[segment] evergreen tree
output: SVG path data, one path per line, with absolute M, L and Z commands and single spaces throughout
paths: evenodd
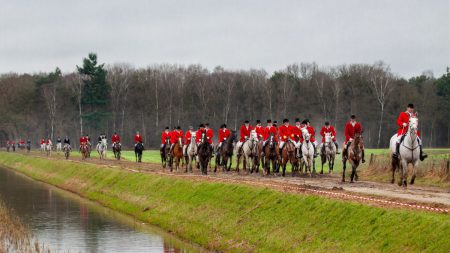
M 78 72 L 82 75 L 84 75 L 88 78 L 84 78 L 85 85 L 84 85 L 82 97 L 82 105 L 84 106 L 85 110 L 82 116 L 88 126 L 96 130 L 102 129 L 107 120 L 110 116 L 109 108 L 110 94 L 110 88 L 106 82 L 106 71 L 104 68 L 104 64 L 98 64 L 96 53 L 89 53 L 88 57 L 83 59 L 83 66 L 81 67 L 77 66 Z

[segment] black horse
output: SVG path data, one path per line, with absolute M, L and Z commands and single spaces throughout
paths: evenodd
M 135 151 L 136 162 L 142 162 L 142 155 L 144 148 L 144 146 L 142 142 L 138 142 L 135 146 L 134 152 Z
M 215 162 L 215 167 L 214 172 L 216 172 L 218 166 L 221 166 L 223 171 L 230 171 L 232 163 L 233 149 L 233 145 L 236 138 L 236 136 L 235 131 L 231 131 L 229 138 L 223 142 L 221 146 L 218 150 Z M 228 160 L 230 161 L 229 166 L 228 164 Z
M 202 135 L 201 141 L 202 140 L 198 147 L 198 152 L 197 150 L 198 155 L 200 168 L 203 175 L 207 175 L 207 170 L 210 159 L 211 159 L 212 151 L 211 145 L 208 143 L 206 134 L 204 132 Z
M 160 150 L 161 160 L 162 166 L 164 169 L 167 165 L 167 162 L 171 163 L 170 162 L 170 140 L 171 139 L 167 138 L 164 146 Z M 171 164 L 168 165 L 171 166 Z
M 113 144 L 113 151 L 114 155 L 117 160 L 120 160 L 121 156 L 121 144 L 117 142 Z M 142 154 L 142 151 L 141 152 Z

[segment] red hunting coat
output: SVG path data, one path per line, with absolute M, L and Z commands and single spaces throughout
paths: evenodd
M 407 131 L 409 124 L 409 120 L 411 116 L 415 117 L 417 115 L 413 114 L 415 113 L 411 114 L 407 112 L 401 112 L 398 117 L 397 122 L 396 122 L 398 126 L 397 136 L 399 136 L 407 132 Z M 420 137 L 420 131 L 417 132 L 418 136 Z M 406 123 L 406 126 L 403 126 L 403 123 Z
M 331 133 L 332 136 L 334 136 L 332 140 L 335 141 L 336 141 L 336 132 L 334 127 L 330 125 L 328 128 L 325 126 L 322 127 L 320 133 L 322 137 L 322 143 L 326 142 L 325 141 L 325 133 Z
M 240 129 L 240 140 L 242 143 L 245 139 L 250 137 L 250 133 L 253 128 L 250 124 L 248 127 L 248 128 L 244 125 L 242 125 Z
M 228 139 L 231 133 L 229 129 L 227 128 L 223 128 L 225 129 L 220 129 L 218 132 L 219 139 L 219 143 L 223 142 L 224 140 Z
M 346 124 L 344 132 L 345 136 L 345 143 L 347 143 L 348 142 L 350 138 L 354 138 L 355 137 L 355 133 L 359 132 L 360 134 L 362 131 L 362 127 L 360 123 L 358 122 L 356 122 L 354 126 L 352 125 L 350 121 Z

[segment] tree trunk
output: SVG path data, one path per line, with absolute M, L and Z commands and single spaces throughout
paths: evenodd
M 381 136 L 382 125 L 383 123 L 384 109 L 384 104 L 382 103 L 380 103 L 381 109 L 380 116 L 379 129 L 378 133 L 377 148 L 381 147 L 380 146 Z

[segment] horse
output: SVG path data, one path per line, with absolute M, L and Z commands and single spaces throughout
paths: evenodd
M 356 131 L 354 139 L 346 151 L 347 152 L 347 156 L 343 156 L 343 169 L 342 182 L 346 182 L 345 181 L 346 162 L 348 159 L 352 167 L 351 179 L 350 183 L 354 183 L 353 182 L 358 180 L 358 178 L 356 170 L 359 165 L 361 160 L 362 160 L 363 146 L 362 133 Z
M 236 147 L 238 148 L 237 152 L 237 164 L 236 171 L 239 172 L 239 167 L 240 159 L 242 156 L 244 157 L 243 166 L 244 171 L 246 171 L 248 166 L 248 168 L 251 168 L 249 172 L 253 173 L 253 170 L 256 169 L 255 159 L 253 158 L 257 157 L 258 148 L 257 146 L 258 142 L 258 138 L 255 130 L 251 130 L 249 138 L 245 141 L 243 143 L 240 147 Z M 251 161 L 253 161 L 253 164 L 251 164 Z
M 392 178 L 391 183 L 395 183 L 395 173 L 398 168 L 400 176 L 398 184 L 400 186 L 407 187 L 407 173 L 408 165 L 412 163 L 412 172 L 413 174 L 411 178 L 410 184 L 413 185 L 416 177 L 417 167 L 419 163 L 420 153 L 419 144 L 417 139 L 418 131 L 418 117 L 410 117 L 409 122 L 408 130 L 405 134 L 404 138 L 399 148 L 399 157 L 397 158 L 392 157 Z M 390 140 L 390 148 L 392 152 L 396 152 L 397 133 Z
M 273 171 L 275 171 L 279 163 L 279 148 L 278 144 L 275 140 L 273 135 L 271 134 L 267 140 L 265 146 L 262 148 L 263 152 L 263 157 L 262 161 L 263 167 L 263 176 L 269 175 L 270 173 L 270 164 L 272 161 L 272 167 Z
M 43 142 L 40 146 L 41 153 L 45 152 L 46 150 L 46 144 L 44 143 Z
M 287 163 L 290 162 L 292 169 L 292 176 L 294 176 L 294 170 L 295 172 L 298 168 L 298 161 L 296 157 L 295 156 L 295 145 L 293 141 L 289 138 L 286 141 L 284 146 L 281 152 L 281 158 L 282 176 L 284 177 L 285 175 Z
M 164 169 L 167 165 L 167 163 L 169 160 L 170 153 L 169 155 L 170 147 L 170 140 L 168 139 L 166 139 L 164 146 L 163 150 L 162 148 L 160 153 L 161 157 L 162 166 Z
M 113 147 L 112 147 L 114 155 L 117 160 L 120 160 L 121 156 L 121 144 L 119 142 L 115 142 L 113 145 Z
M 232 164 L 233 148 L 234 142 L 236 138 L 235 131 L 231 131 L 229 138 L 222 142 L 222 144 L 219 149 L 218 151 L 218 155 L 216 157 L 215 168 L 214 172 L 216 172 L 218 166 L 222 167 L 223 172 L 228 171 L 230 171 Z M 230 161 L 229 166 L 228 164 L 228 160 Z
M 27 143 L 26 146 L 26 147 L 28 154 L 31 150 L 31 143 Z
M 82 156 L 82 160 L 84 160 L 89 157 L 89 148 L 87 144 L 84 143 L 80 145 L 80 151 Z
M 45 146 L 46 155 L 49 156 L 50 156 L 50 155 L 52 148 L 52 142 L 49 141 Z
M 302 145 L 301 146 L 302 156 L 303 162 L 305 166 L 305 173 L 310 173 L 310 177 L 313 173 L 316 173 L 315 168 L 315 161 L 314 154 L 315 152 L 314 147 L 311 141 L 310 140 L 311 135 L 310 134 L 306 129 L 302 129 L 303 141 Z
M 11 144 L 8 143 L 6 147 L 8 153 L 9 151 L 10 153 Z
M 175 162 L 176 170 L 177 172 L 179 167 L 180 161 L 181 161 L 183 165 L 183 156 L 182 141 L 180 137 L 177 142 L 174 145 L 171 152 L 170 157 L 170 170 L 172 173 L 174 164 Z
M 69 145 L 67 144 L 65 144 L 63 148 L 64 153 L 66 160 L 69 158 L 71 149 Z
M 97 144 L 96 149 L 99 154 L 100 161 L 106 158 L 107 150 L 107 140 L 104 138 L 102 138 L 100 142 Z
M 335 157 L 336 155 L 336 146 L 333 141 L 333 137 L 331 133 L 325 133 L 325 141 L 322 145 L 321 152 L 321 160 L 322 166 L 320 174 L 323 174 L 323 168 L 324 164 L 328 161 L 329 169 L 329 174 L 331 174 L 333 170 Z
M 142 161 L 142 155 L 144 148 L 144 146 L 142 142 L 138 142 L 135 146 L 134 150 L 135 154 L 136 162 L 137 162 L 141 163 Z
M 207 175 L 207 170 L 210 158 L 211 159 L 212 152 L 210 151 L 212 150 L 209 143 L 208 143 L 206 134 L 204 133 L 202 133 L 201 143 L 198 146 L 198 156 L 200 168 L 203 175 Z
M 192 165 L 193 163 L 196 159 L 197 151 L 196 136 L 196 132 L 192 132 L 191 135 L 190 143 L 189 144 L 186 148 L 187 149 L 186 152 L 187 156 L 186 159 L 186 171 L 184 172 L 192 172 Z

